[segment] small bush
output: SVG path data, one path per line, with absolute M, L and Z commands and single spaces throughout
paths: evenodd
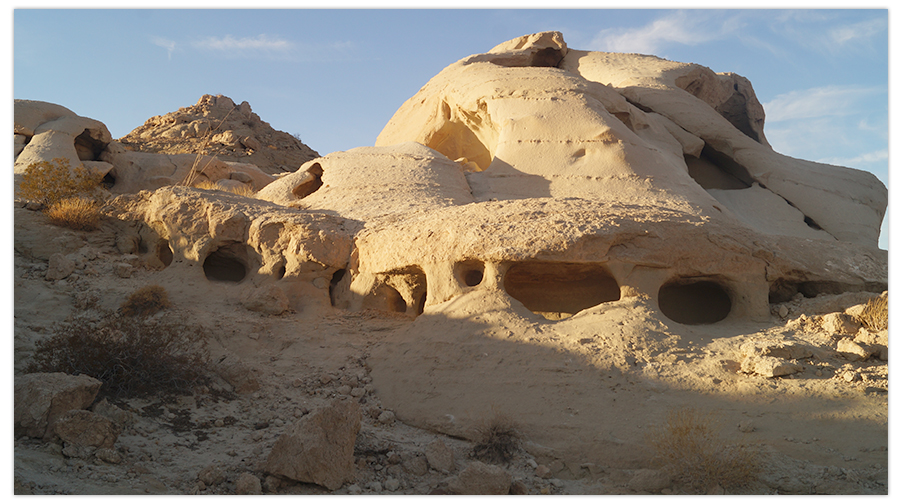
M 477 428 L 478 436 L 477 442 L 473 450 L 474 457 L 484 461 L 504 464 L 509 463 L 514 456 L 520 449 L 522 435 L 516 423 L 504 415 L 495 413 L 491 419 Z
M 252 186 L 246 185 L 231 187 L 221 185 L 207 180 L 198 183 L 193 186 L 199 189 L 223 191 L 224 192 L 228 192 L 242 196 L 249 197 L 254 197 L 254 191 Z
M 717 484 L 726 489 L 748 485 L 757 477 L 760 469 L 760 462 L 755 451 L 745 446 L 728 443 L 719 437 L 718 428 L 710 414 L 704 414 L 689 408 L 682 408 L 670 412 L 664 425 L 653 429 L 647 435 L 648 441 L 662 463 L 672 471 L 674 480 L 691 492 L 706 492 Z
M 101 217 L 99 204 L 96 201 L 79 197 L 72 198 L 64 198 L 52 204 L 45 210 L 45 214 L 51 223 L 58 226 L 79 230 L 88 231 L 93 231 L 99 228 Z
M 888 297 L 886 293 L 882 295 L 872 299 L 867 302 L 859 316 L 859 320 L 868 331 L 882 331 L 888 329 Z
M 120 307 L 121 312 L 126 316 L 144 316 L 153 314 L 171 306 L 166 290 L 162 286 L 156 285 L 149 285 L 137 290 L 127 297 Z
M 173 323 L 149 324 L 134 318 L 111 314 L 94 321 L 85 318 L 78 318 L 56 326 L 51 336 L 37 342 L 33 362 L 27 367 L 26 372 L 62 372 L 73 375 L 85 374 L 102 381 L 101 394 L 111 398 L 144 397 L 163 393 L 172 394 L 189 394 L 194 386 L 206 382 L 208 356 L 206 336 L 202 328 Z
M 65 158 L 56 158 L 50 161 L 44 161 L 33 163 L 27 166 L 19 185 L 18 196 L 29 201 L 38 202 L 48 207 L 65 198 L 88 197 L 101 182 L 101 176 L 90 171 L 82 165 L 71 169 L 69 160 Z

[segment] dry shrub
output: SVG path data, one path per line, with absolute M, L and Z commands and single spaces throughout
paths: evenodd
M 79 230 L 89 231 L 93 231 L 99 228 L 101 218 L 100 207 L 98 203 L 94 200 L 78 197 L 65 198 L 53 203 L 45 210 L 45 214 L 51 223 L 58 226 Z
M 717 484 L 726 489 L 744 486 L 755 480 L 760 470 L 760 460 L 755 451 L 747 446 L 728 443 L 719 437 L 718 426 L 710 414 L 704 414 L 694 409 L 680 408 L 669 412 L 665 424 L 650 431 L 646 436 L 650 445 L 654 449 L 663 465 L 671 470 L 675 481 L 691 492 L 706 492 Z
M 64 158 L 55 158 L 50 161 L 40 161 L 27 166 L 18 188 L 18 196 L 29 201 L 41 203 L 48 207 L 66 198 L 85 197 L 96 189 L 102 180 L 100 175 L 92 172 L 83 166 L 72 168 L 68 159 Z
M 882 294 L 881 296 L 871 299 L 867 302 L 859 316 L 859 320 L 868 331 L 882 331 L 888 329 L 888 298 L 887 294 Z
M 162 286 L 156 285 L 150 285 L 139 289 L 130 294 L 122 304 L 120 310 L 126 316 L 144 316 L 153 314 L 171 306 L 166 290 Z
M 101 394 L 111 398 L 143 397 L 159 394 L 189 394 L 194 386 L 206 382 L 208 356 L 206 335 L 202 328 L 187 326 L 175 322 L 152 324 L 133 318 L 110 314 L 97 321 L 82 317 L 54 326 L 52 336 L 37 342 L 33 360 L 26 372 L 61 372 L 73 375 L 85 374 L 102 381 Z
M 495 412 L 491 418 L 475 429 L 478 435 L 473 452 L 475 458 L 483 461 L 506 464 L 510 462 L 513 457 L 520 449 L 522 435 L 517 424 L 507 416 Z
M 192 186 L 199 189 L 223 191 L 247 197 L 253 197 L 254 193 L 253 187 L 245 184 L 241 186 L 225 186 L 208 180 L 206 181 L 202 181 Z

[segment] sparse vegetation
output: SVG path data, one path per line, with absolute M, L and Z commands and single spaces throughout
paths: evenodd
M 171 306 L 166 290 L 162 286 L 156 285 L 150 285 L 139 289 L 128 296 L 121 306 L 121 312 L 126 316 L 146 316 L 160 311 Z
M 886 293 L 880 296 L 869 300 L 866 304 L 859 316 L 859 320 L 868 331 L 880 331 L 888 329 L 888 297 Z
M 82 166 L 72 168 L 68 159 L 64 158 L 55 158 L 50 161 L 41 161 L 28 165 L 19 185 L 18 196 L 29 201 L 41 203 L 48 207 L 66 198 L 93 198 L 92 193 L 101 183 L 101 177 Z
M 202 329 L 174 322 L 153 324 L 131 317 L 109 314 L 97 321 L 82 317 L 57 325 L 51 337 L 37 341 L 33 360 L 26 372 L 62 372 L 73 375 L 85 374 L 102 381 L 101 395 L 113 398 L 140 397 L 163 393 L 174 394 L 188 394 L 195 386 L 205 382 L 208 357 L 206 335 Z
M 483 461 L 508 464 L 514 456 L 520 449 L 522 435 L 517 424 L 510 418 L 502 414 L 494 412 L 493 416 L 477 429 L 478 437 L 473 453 L 476 458 Z
M 242 196 L 253 197 L 254 191 L 252 187 L 248 185 L 236 186 L 232 187 L 226 186 L 210 181 L 201 181 L 193 186 L 199 189 L 214 190 L 228 192 Z
M 100 207 L 97 201 L 90 199 L 79 197 L 74 197 L 70 198 L 65 198 L 53 203 L 45 210 L 45 214 L 51 223 L 55 225 L 72 229 L 87 231 L 92 231 L 99 228 L 101 218 Z
M 728 443 L 719 436 L 719 429 L 711 414 L 705 414 L 691 408 L 681 408 L 670 411 L 664 424 L 651 430 L 647 435 L 647 440 L 664 466 L 672 471 L 674 480 L 688 491 L 705 493 L 716 484 L 726 489 L 747 485 L 757 477 L 760 467 L 760 461 L 755 451 L 744 445 Z

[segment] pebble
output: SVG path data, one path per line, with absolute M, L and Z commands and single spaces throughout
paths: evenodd
M 351 485 L 347 488 L 347 493 L 353 495 L 358 495 L 362 493 L 362 488 L 359 486 L 355 484 Z
M 858 379 L 858 374 L 855 372 L 845 372 L 842 377 L 846 382 L 852 382 Z
M 395 420 L 395 415 L 391 410 L 386 410 L 381 413 L 378 418 L 378 421 L 383 424 L 388 425 L 392 424 Z
M 347 395 L 351 394 L 352 388 L 348 385 L 343 385 L 338 389 L 338 393 L 342 395 Z
M 400 487 L 400 482 L 398 479 L 394 478 L 389 478 L 391 479 L 387 479 L 384 483 L 384 487 L 389 491 L 397 491 Z
M 380 492 L 384 489 L 381 483 L 377 481 L 373 481 L 367 485 L 368 489 L 374 492 Z
M 355 387 L 357 388 L 353 388 L 350 392 L 350 395 L 354 397 L 361 397 L 365 395 L 366 394 L 366 390 L 364 388 L 360 387 Z

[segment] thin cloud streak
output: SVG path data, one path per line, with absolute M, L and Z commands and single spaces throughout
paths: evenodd
M 261 34 L 255 37 L 236 38 L 231 35 L 227 35 L 223 37 L 208 37 L 204 39 L 193 42 L 192 46 L 198 49 L 207 50 L 231 52 L 256 51 L 279 52 L 289 51 L 295 46 L 292 42 L 276 37 Z
M 664 44 L 673 42 L 688 45 L 695 45 L 713 40 L 720 35 L 705 29 L 699 29 L 706 19 L 698 19 L 696 15 L 690 15 L 682 10 L 656 20 L 644 27 L 631 29 L 623 29 L 615 28 L 603 30 L 591 42 L 592 49 L 613 52 L 631 52 L 647 54 L 656 54 Z
M 176 42 L 163 38 L 159 37 L 155 37 L 150 40 L 154 45 L 158 46 L 167 50 L 168 58 L 171 61 L 172 55 L 176 48 Z
M 766 121 L 769 123 L 792 120 L 816 118 L 827 116 L 842 116 L 853 114 L 856 110 L 856 104 L 858 100 L 878 92 L 878 88 L 847 86 L 828 86 L 790 92 L 776 96 L 773 100 L 763 104 L 766 114 Z

